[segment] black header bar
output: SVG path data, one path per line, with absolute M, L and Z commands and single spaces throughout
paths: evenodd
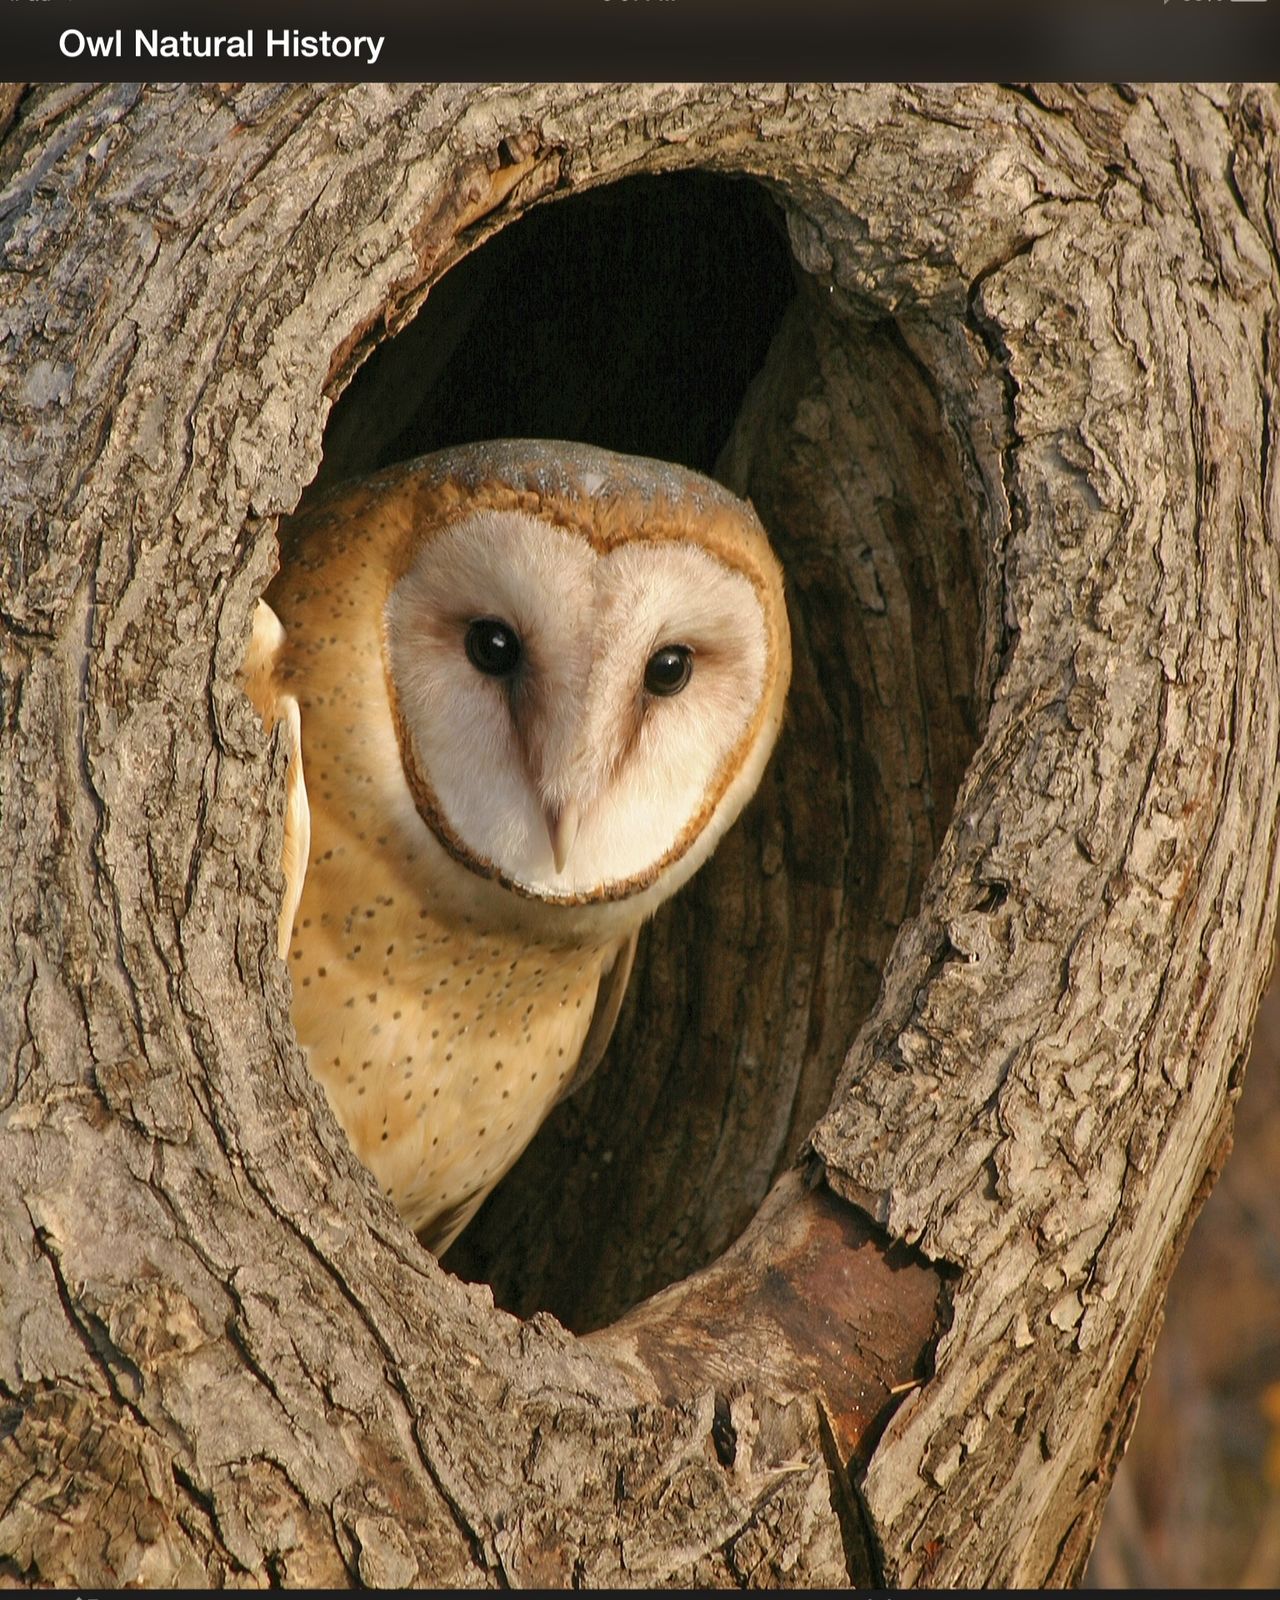
M 330 80 L 835 79 L 1269 79 L 1280 77 L 1280 0 L 345 0 L 0 0 L 0 59 L 8 81 L 159 79 L 198 81 Z

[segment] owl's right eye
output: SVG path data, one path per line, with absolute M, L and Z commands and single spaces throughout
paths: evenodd
M 468 658 L 478 671 L 493 677 L 508 677 L 519 664 L 522 652 L 521 642 L 518 634 L 510 625 L 497 618 L 481 618 L 470 622 L 465 637 L 465 647 Z

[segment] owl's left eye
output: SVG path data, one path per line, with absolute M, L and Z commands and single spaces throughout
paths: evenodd
M 519 664 L 522 652 L 521 642 L 518 634 L 510 625 L 497 618 L 481 618 L 470 622 L 465 637 L 465 647 L 468 658 L 478 671 L 493 677 L 508 677 Z
M 681 645 L 665 646 L 654 652 L 647 662 L 644 677 L 644 685 L 647 692 L 655 696 L 669 697 L 680 693 L 688 683 L 692 670 L 692 652 L 688 647 Z

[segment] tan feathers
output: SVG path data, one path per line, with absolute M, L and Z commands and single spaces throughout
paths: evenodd
M 285 879 L 301 889 L 289 953 L 298 1036 L 357 1152 L 431 1248 L 443 1249 L 518 1155 L 558 1096 L 600 1057 L 616 1016 L 640 924 L 708 855 L 756 786 L 780 723 L 790 659 L 779 569 L 749 508 L 709 481 L 680 469 L 576 445 L 512 441 L 441 452 L 338 492 L 289 530 L 281 573 L 268 595 L 284 634 L 264 606 L 244 669 L 247 688 L 266 720 L 283 720 L 294 742 Z

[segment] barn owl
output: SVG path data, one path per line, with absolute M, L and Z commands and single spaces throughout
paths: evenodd
M 429 1248 L 442 1253 L 516 1159 L 553 1105 L 598 1063 L 617 1016 L 641 925 L 706 859 L 756 788 L 779 731 L 791 665 L 780 569 L 750 505 L 693 471 L 571 443 L 505 441 L 455 448 L 396 467 L 333 493 L 285 532 L 283 566 L 258 613 L 243 680 L 267 725 L 281 722 L 290 752 L 279 944 L 291 967 L 296 1034 L 355 1150 Z

